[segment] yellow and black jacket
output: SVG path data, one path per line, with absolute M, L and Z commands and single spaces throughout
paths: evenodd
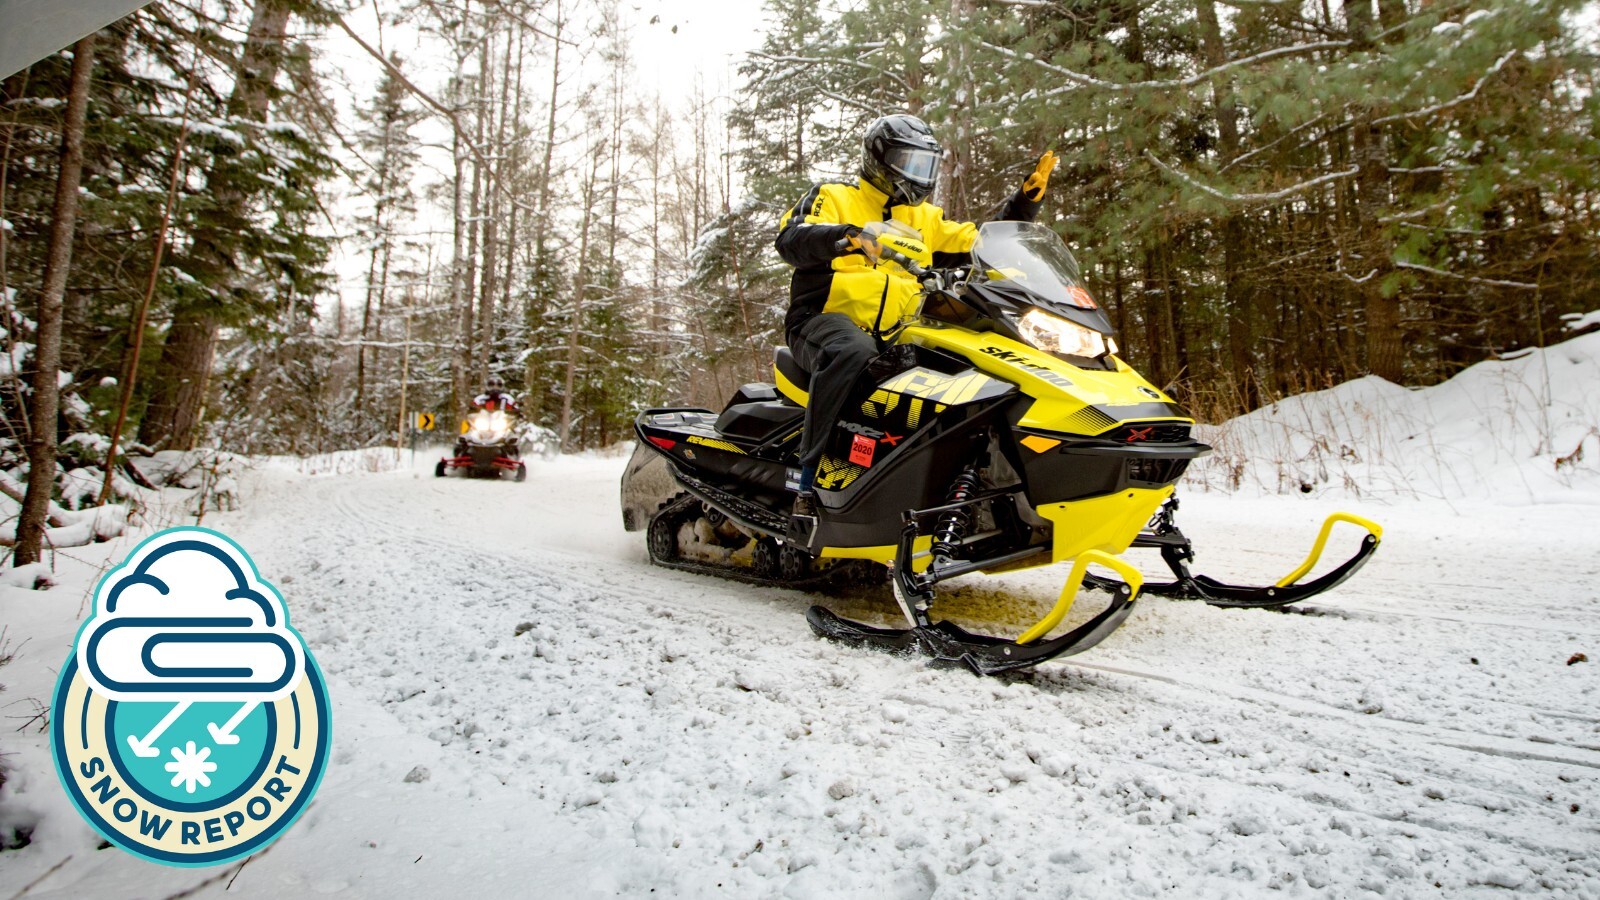
M 784 324 L 788 334 L 818 312 L 843 313 L 862 328 L 878 336 L 894 328 L 914 307 L 919 288 L 916 280 L 896 264 L 885 262 L 872 269 L 863 253 L 840 255 L 836 245 L 850 233 L 851 225 L 860 228 L 873 221 L 898 220 L 919 232 L 927 251 L 914 257 L 920 265 L 945 267 L 960 264 L 976 240 L 977 228 L 973 223 L 946 221 L 941 208 L 926 202 L 913 206 L 888 206 L 888 196 L 863 179 L 854 184 L 831 182 L 814 185 L 797 205 L 783 215 L 775 245 L 781 257 L 795 268 L 791 283 L 791 305 Z M 999 218 L 1004 220 L 1033 221 L 1041 204 L 1018 192 L 1009 198 Z

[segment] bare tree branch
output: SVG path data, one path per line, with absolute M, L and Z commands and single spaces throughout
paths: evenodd
M 819 64 L 844 65 L 851 66 L 889 77 L 908 90 L 910 89 L 908 82 L 898 74 L 854 59 L 784 55 L 775 55 L 753 50 L 747 52 L 747 55 L 782 63 Z
M 1218 172 L 1225 172 L 1229 169 L 1251 158 L 1275 147 L 1285 141 L 1327 119 L 1329 115 L 1325 113 L 1293 129 L 1276 139 L 1263 146 L 1242 154 L 1222 167 Z
M 506 186 L 498 174 L 498 170 L 483 155 L 480 148 L 472 141 L 472 132 L 464 127 L 458 116 L 460 110 L 448 107 L 420 88 L 386 57 L 357 34 L 341 16 L 335 16 L 333 21 L 365 51 L 375 59 L 402 85 L 420 100 L 446 118 L 476 161 L 483 167 L 495 189 L 522 212 L 537 213 L 534 205 L 523 202 Z

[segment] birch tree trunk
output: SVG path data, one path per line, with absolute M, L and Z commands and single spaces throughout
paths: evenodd
M 573 400 L 576 383 L 576 372 L 585 295 L 588 284 L 588 260 L 591 227 L 594 219 L 593 203 L 599 165 L 600 147 L 595 147 L 589 155 L 591 162 L 582 195 L 583 218 L 580 233 L 580 244 L 573 290 L 573 311 L 569 326 L 560 430 L 560 445 L 563 452 L 570 448 Z
M 452 128 L 452 212 L 453 216 L 451 282 L 451 303 L 457 317 L 456 349 L 451 356 L 451 410 L 462 409 L 466 404 L 468 374 L 464 360 L 466 335 L 470 332 L 471 316 L 470 288 L 466 279 L 467 264 L 466 237 L 465 183 L 466 151 L 463 147 L 461 128 Z M 464 76 L 464 57 L 458 57 L 455 75 L 452 85 L 452 108 L 460 113 L 462 96 L 462 80 Z

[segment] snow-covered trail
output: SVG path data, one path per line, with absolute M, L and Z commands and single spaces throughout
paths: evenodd
M 293 617 L 329 677 L 335 705 L 335 765 L 307 817 L 242 873 L 232 892 L 324 891 L 570 895 L 897 897 L 1141 896 L 1177 889 L 1189 896 L 1489 896 L 1518 891 L 1600 899 L 1600 682 L 1593 664 L 1565 664 L 1578 651 L 1600 659 L 1600 544 L 1587 507 L 1459 508 L 1424 501 L 1365 510 L 1386 524 L 1386 542 L 1362 574 L 1297 615 L 1221 610 L 1151 597 L 1098 649 L 1014 680 L 987 679 L 815 641 L 800 615 L 814 597 L 651 568 L 639 537 L 621 532 L 615 496 L 621 460 L 565 460 L 532 465 L 527 484 L 436 480 L 418 471 L 337 479 L 259 472 L 239 512 L 207 521 L 239 540 L 287 597 Z M 1200 497 L 1185 499 L 1184 528 L 1197 540 L 1201 572 L 1270 580 L 1299 560 L 1328 506 L 1313 501 Z M 1061 570 L 969 581 L 951 593 L 951 610 L 1016 622 L 1059 589 Z M 93 865 L 60 873 L 34 893 L 82 895 L 121 884 L 190 885 L 196 873 L 159 873 L 120 855 L 97 854 Z

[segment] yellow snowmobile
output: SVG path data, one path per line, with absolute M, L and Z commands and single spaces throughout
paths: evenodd
M 880 576 L 885 570 L 909 627 L 892 630 L 849 621 L 818 605 L 806 613 L 813 630 L 827 638 L 889 649 L 925 651 L 937 661 L 987 674 L 1022 668 L 1093 647 L 1127 619 L 1141 591 L 1198 599 L 1217 606 L 1281 606 L 1329 589 L 1353 574 L 1377 548 L 1382 532 L 1376 523 L 1341 512 L 1328 518 L 1306 562 L 1273 586 L 1237 586 L 1189 573 L 1192 545 L 1175 524 L 1174 486 L 1192 460 L 1211 451 L 1191 436 L 1192 419 L 1117 356 L 1110 321 L 1083 285 L 1076 262 L 1058 236 L 1042 224 L 1004 221 L 983 224 L 968 265 L 931 271 L 885 245 L 882 265 L 898 265 L 924 285 L 920 313 L 896 326 L 831 436 L 817 473 L 818 518 L 809 549 L 785 539 L 798 476 L 796 454 L 809 378 L 785 348 L 775 350 L 774 384 L 744 384 L 721 412 L 677 407 L 645 410 L 634 423 L 639 443 L 621 481 L 625 528 L 646 531 L 650 557 L 658 565 L 801 589 Z M 937 583 L 969 572 L 993 573 L 1069 561 L 1074 562 L 1058 601 L 1037 623 L 1013 639 L 975 634 L 933 616 Z M 1361 546 L 1353 557 L 1313 580 L 1299 581 L 1314 567 L 1334 524 L 1342 520 L 1366 529 Z M 1148 584 L 1120 555 L 1131 547 L 1157 548 L 1175 576 L 1171 582 Z M 1106 608 L 1074 629 L 1051 637 L 1084 586 L 1111 593 Z M 1113 571 L 1121 581 L 1087 572 L 1092 563 Z

